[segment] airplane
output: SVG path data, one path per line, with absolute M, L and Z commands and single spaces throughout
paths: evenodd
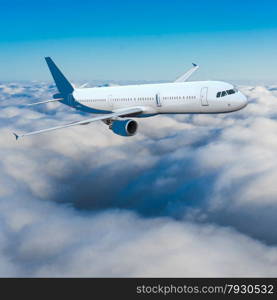
M 237 111 L 247 106 L 247 97 L 231 84 L 220 81 L 187 81 L 190 77 L 200 66 L 193 64 L 192 68 L 173 82 L 167 83 L 162 83 L 118 86 L 86 88 L 82 86 L 78 88 L 73 86 L 66 78 L 50 57 L 46 57 L 45 59 L 59 93 L 54 94 L 52 99 L 27 105 L 31 106 L 54 102 L 61 103 L 80 111 L 95 114 L 101 114 L 92 118 L 53 127 L 21 134 L 13 133 L 16 139 L 23 137 L 79 125 L 86 125 L 99 120 L 103 121 L 115 134 L 122 136 L 132 136 L 136 134 L 138 129 L 138 123 L 132 118 L 138 118 L 149 117 L 161 114 L 204 114 L 227 113 Z

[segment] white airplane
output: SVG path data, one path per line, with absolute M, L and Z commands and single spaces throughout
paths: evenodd
M 81 87 L 75 88 L 65 77 L 49 56 L 45 58 L 59 93 L 53 95 L 53 99 L 35 103 L 28 106 L 30 106 L 53 102 L 59 102 L 81 111 L 102 115 L 80 121 L 40 130 L 22 134 L 13 133 L 17 139 L 24 136 L 33 135 L 78 125 L 86 125 L 95 121 L 102 120 L 116 134 L 123 136 L 132 136 L 136 134 L 138 127 L 137 121 L 129 118 L 149 117 L 159 114 L 188 114 L 195 113 L 200 114 L 223 113 L 233 112 L 244 108 L 247 104 L 247 98 L 231 84 L 219 81 L 199 81 L 187 82 L 188 78 L 200 67 L 195 64 L 184 74 L 172 83 L 145 84 L 137 85 L 85 88 Z

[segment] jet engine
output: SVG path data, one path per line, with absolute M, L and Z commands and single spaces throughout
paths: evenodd
M 113 121 L 110 127 L 111 130 L 116 134 L 122 136 L 132 136 L 136 134 L 138 126 L 137 122 L 131 119 L 126 119 L 128 120 L 117 120 Z

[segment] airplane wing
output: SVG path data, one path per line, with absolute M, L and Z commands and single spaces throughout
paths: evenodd
M 142 108 L 127 108 L 129 109 L 120 110 L 119 112 L 115 112 L 110 114 L 100 116 L 84 120 L 67 124 L 54 127 L 40 130 L 27 133 L 19 135 L 20 134 L 13 133 L 16 138 L 16 140 L 24 136 L 33 135 L 51 131 L 55 130 L 69 127 L 77 125 L 85 125 L 95 121 L 101 120 L 105 120 L 110 119 L 116 117 L 122 117 L 140 113 L 143 111 Z
M 193 67 L 190 69 L 184 74 L 175 80 L 174 82 L 183 82 L 187 81 L 188 78 L 192 76 L 191 75 L 199 68 L 199 66 L 193 63 Z

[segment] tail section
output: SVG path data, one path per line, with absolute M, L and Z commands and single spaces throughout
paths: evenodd
M 50 57 L 46 57 L 45 59 L 53 78 L 57 87 L 57 88 L 61 95 L 63 95 L 65 98 L 68 94 L 69 96 L 74 90 L 74 89 L 70 83 L 56 65 Z

